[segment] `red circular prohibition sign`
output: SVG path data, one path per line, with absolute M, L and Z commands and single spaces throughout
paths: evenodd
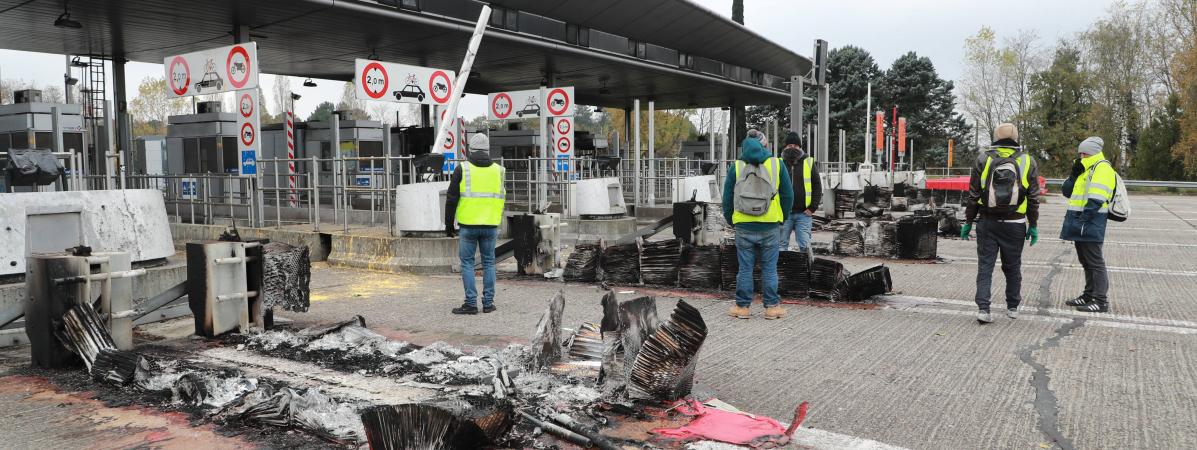
M 369 97 L 376 99 L 378 99 L 384 96 L 389 86 L 389 75 L 380 63 L 376 62 L 371 62 L 365 66 L 360 76 L 360 79 L 364 90 Z M 382 76 L 382 88 L 376 93 L 371 90 L 367 81 L 367 74 L 373 69 L 377 69 Z
M 250 78 L 249 75 L 253 70 L 248 53 L 243 46 L 238 45 L 233 47 L 230 51 L 226 59 L 226 75 L 227 75 L 231 85 L 235 88 L 239 89 L 245 86 Z M 233 56 L 240 53 L 245 61 L 244 77 L 239 81 L 232 76 Z
M 510 116 L 510 115 L 514 109 L 514 103 L 511 98 L 507 93 L 498 93 L 491 105 L 492 112 L 497 119 L 505 119 Z M 506 99 L 508 107 L 505 113 L 500 113 L 496 107 L 500 100 L 501 99 Z
M 190 70 L 189 65 L 186 60 L 181 56 L 175 56 L 170 63 L 170 72 L 172 75 L 169 80 L 172 91 L 177 95 L 181 96 L 187 93 L 190 83 Z M 175 77 L 173 76 L 174 68 L 179 65 L 181 65 L 186 75 L 182 86 L 177 86 Z
M 240 139 L 241 143 L 247 147 L 252 146 L 256 139 L 256 132 L 253 127 L 252 123 L 244 123 L 241 128 L 241 133 Z M 247 128 L 249 129 L 249 133 L 245 133 Z

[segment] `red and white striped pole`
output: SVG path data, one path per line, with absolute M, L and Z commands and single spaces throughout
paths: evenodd
M 286 112 L 285 122 L 287 141 L 288 170 L 289 194 L 289 205 L 293 208 L 298 207 L 298 203 L 295 189 L 296 187 L 295 150 L 294 119 L 292 110 Z M 293 109 L 293 103 L 291 101 L 289 109 Z

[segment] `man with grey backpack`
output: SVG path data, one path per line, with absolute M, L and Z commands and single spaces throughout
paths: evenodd
M 961 237 L 967 240 L 975 222 L 977 231 L 978 272 L 976 280 L 977 288 L 975 299 L 978 308 L 977 321 L 983 324 L 993 322 L 990 312 L 992 273 L 999 255 L 1006 282 L 1005 294 L 1008 318 L 1016 319 L 1021 301 L 1021 257 L 1025 239 L 1033 246 L 1038 242 L 1038 216 L 1039 190 L 1037 166 L 1033 158 L 1022 150 L 1018 141 L 1018 130 L 1013 124 L 1004 123 L 994 128 L 992 148 L 980 155 L 971 173 L 969 194 L 966 206 L 966 222 L 961 231 Z
M 1108 277 L 1102 251 L 1107 220 L 1125 221 L 1129 215 L 1130 209 L 1124 186 L 1112 165 L 1103 155 L 1104 141 L 1099 137 L 1089 137 L 1078 145 L 1079 158 L 1074 161 L 1071 173 L 1062 185 L 1062 194 L 1069 199 L 1060 239 L 1074 242 L 1078 258 L 1084 270 L 1085 286 L 1083 293 L 1078 297 L 1064 302 L 1082 312 L 1108 312 Z
M 723 214 L 727 222 L 735 226 L 738 269 L 736 281 L 735 305 L 728 311 L 731 316 L 742 319 L 751 318 L 749 307 L 754 297 L 753 271 L 756 263 L 760 263 L 763 286 L 763 301 L 766 319 L 781 319 L 786 313 L 779 303 L 777 264 L 780 244 L 780 227 L 790 214 L 794 196 L 790 177 L 784 164 L 764 148 L 757 136 L 751 134 L 742 142 L 740 158 L 729 167 L 726 175 L 722 199 Z

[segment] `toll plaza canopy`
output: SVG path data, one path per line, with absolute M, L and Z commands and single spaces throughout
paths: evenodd
M 495 0 L 488 30 L 480 47 L 467 92 L 482 94 L 494 91 L 535 88 L 543 82 L 560 86 L 575 86 L 578 103 L 625 108 L 633 98 L 654 100 L 660 109 L 789 103 L 788 77 L 809 73 L 811 61 L 687 0 Z M 0 47 L 14 50 L 109 57 L 119 60 L 161 63 L 164 57 L 234 43 L 235 30 L 248 28 L 250 38 L 258 43 L 261 73 L 345 80 L 352 79 L 355 58 L 375 58 L 399 63 L 458 70 L 483 3 L 471 0 L 191 0 L 77 0 L 68 2 L 70 17 L 83 25 L 78 29 L 52 26 L 64 11 L 62 0 L 0 0 Z

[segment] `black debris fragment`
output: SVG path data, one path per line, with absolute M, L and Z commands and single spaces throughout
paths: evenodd
M 603 249 L 602 253 L 601 264 L 605 280 L 616 284 L 640 284 L 640 257 L 639 242 L 633 243 L 611 245 Z
M 719 246 L 713 245 L 703 246 L 685 245 L 682 250 L 681 261 L 679 269 L 679 285 L 684 288 L 695 289 L 719 289 L 721 285 L 721 254 Z
M 905 259 L 934 259 L 937 255 L 937 239 L 938 221 L 935 217 L 918 215 L 905 216 L 898 220 L 897 236 L 898 236 L 899 257 Z
M 536 332 L 531 341 L 531 356 L 529 363 L 533 370 L 542 370 L 561 359 L 562 346 L 560 338 L 561 330 L 561 319 L 565 303 L 563 291 L 558 291 L 550 303 L 549 307 L 543 315 L 538 323 Z
M 854 274 L 848 278 L 847 285 L 846 301 L 863 301 L 873 296 L 886 294 L 892 290 L 892 283 L 889 268 L 883 265 L 879 265 Z
M 263 246 L 263 267 L 262 296 L 263 306 L 269 308 L 279 307 L 288 311 L 306 312 L 310 305 L 310 261 L 309 250 L 307 246 L 298 247 L 279 242 L 272 242 Z
M 644 284 L 662 286 L 677 286 L 681 247 L 681 241 L 677 239 L 645 242 L 642 248 L 640 266 L 642 280 Z
M 628 394 L 635 398 L 650 398 L 658 400 L 674 400 L 689 394 L 693 384 L 694 371 L 698 355 L 707 334 L 707 329 L 699 311 L 683 300 L 679 301 L 669 320 L 656 329 L 644 342 L 636 356 L 628 382 Z
M 812 263 L 810 297 L 834 301 L 841 301 L 846 295 L 847 281 L 849 274 L 842 264 L 836 261 L 816 257 Z
M 445 409 L 430 404 L 401 404 L 369 407 L 360 414 L 370 448 L 374 450 L 398 450 L 415 449 L 444 450 L 466 450 L 479 448 L 489 443 L 483 431 L 474 423 L 460 418 Z
M 577 244 L 567 260 L 563 273 L 563 280 L 569 282 L 594 282 L 598 280 L 599 263 L 601 250 L 599 244 Z
M 779 251 L 777 268 L 779 277 L 778 289 L 780 295 L 798 298 L 804 298 L 809 294 L 810 286 L 810 257 L 808 253 L 795 251 Z

